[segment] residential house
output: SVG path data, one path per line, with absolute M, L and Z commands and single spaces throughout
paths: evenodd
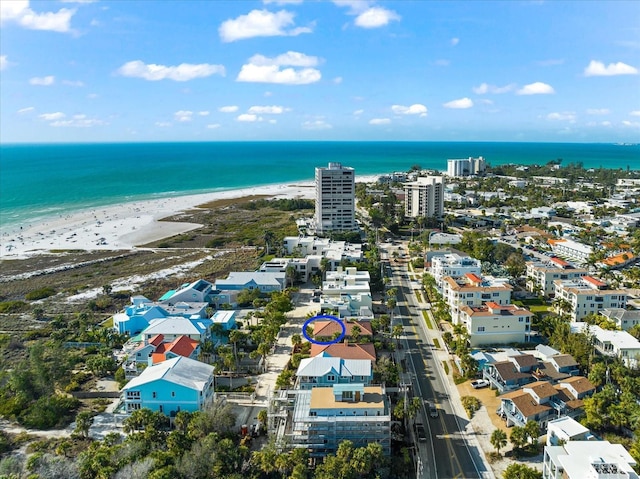
M 330 320 L 317 320 L 313 322 L 313 332 L 315 339 L 322 341 L 327 341 L 337 336 L 342 334 L 342 329 L 336 321 Z M 352 339 L 354 336 L 354 329 L 355 327 L 359 328 L 358 336 L 361 338 L 367 337 L 370 341 L 373 337 L 373 329 L 369 321 L 344 321 L 345 331 L 345 339 Z
M 210 298 L 213 288 L 213 284 L 205 280 L 200 279 L 194 282 L 182 284 L 178 289 L 169 291 L 162 296 L 159 300 L 161 302 L 166 302 L 170 304 L 174 304 L 180 302 L 202 302 L 209 303 Z
M 597 263 L 596 262 L 596 266 L 609 269 L 616 270 L 621 269 L 636 262 L 636 260 L 639 258 L 630 251 L 626 251 L 621 253 L 610 256 Z
M 544 450 L 542 479 L 639 479 L 638 475 L 633 468 L 638 464 L 621 444 L 612 444 L 608 441 L 599 441 L 595 442 L 589 441 L 570 441 L 562 445 L 554 446 L 545 446 Z
M 548 262 L 536 261 L 526 262 L 526 278 L 527 276 L 526 286 L 529 291 L 542 294 L 547 297 L 552 297 L 555 293 L 555 280 L 572 280 L 588 274 L 588 270 L 581 268 L 577 268 L 561 258 L 553 257 Z
M 602 310 L 606 308 L 625 308 L 627 300 L 627 291 L 609 289 L 607 283 L 588 275 L 570 280 L 554 280 L 555 294 L 555 298 L 561 298 L 568 302 L 571 306 L 571 310 L 569 314 L 572 321 L 579 321 L 589 314 L 597 314 Z
M 192 412 L 202 410 L 214 400 L 214 367 L 189 358 L 179 356 L 148 367 L 138 376 L 129 381 L 123 388 L 123 399 L 127 412 L 145 408 L 161 412 L 172 418 L 179 410 Z
M 510 304 L 501 304 L 490 301 L 481 306 L 460 306 L 460 323 L 465 325 L 469 334 L 469 342 L 471 347 L 476 347 L 484 345 L 491 345 L 528 342 L 530 338 L 531 319 L 534 315 L 529 310 Z
M 302 258 L 274 258 L 262 264 L 259 269 L 260 272 L 282 272 L 286 273 L 288 268 L 291 267 L 295 270 L 298 281 L 307 282 L 312 276 L 321 274 L 321 256 L 313 255 Z M 287 281 L 291 281 L 289 278 Z
M 474 258 L 467 256 L 462 256 L 456 253 L 447 253 L 431 258 L 430 273 L 435 279 L 437 289 L 442 293 L 442 282 L 443 278 L 448 277 L 458 278 L 463 276 L 468 273 L 477 275 L 481 275 L 481 262 Z
M 226 310 L 220 310 L 215 313 L 211 318 L 213 325 L 219 325 L 223 331 L 230 331 L 237 328 L 236 321 L 236 311 Z
M 498 279 L 490 277 L 482 277 L 473 273 L 466 273 L 463 277 L 459 278 L 447 277 L 443 277 L 443 295 L 444 299 L 448 305 L 453 324 L 461 324 L 460 308 L 464 306 L 480 306 L 486 302 L 493 302 L 499 305 L 505 305 L 511 303 L 511 295 L 513 288 L 505 278 Z
M 310 354 L 312 358 L 325 352 L 328 356 L 346 359 L 364 359 L 369 360 L 375 363 L 376 359 L 376 351 L 373 343 L 364 343 L 356 344 L 344 342 L 327 345 L 312 344 Z
M 621 308 L 605 308 L 599 311 L 600 315 L 605 317 L 614 323 L 619 328 L 626 331 L 635 326 L 640 325 L 640 310 L 628 310 Z
M 143 340 L 149 340 L 153 337 L 159 334 L 163 335 L 165 341 L 172 341 L 182 335 L 187 336 L 192 339 L 197 341 L 202 342 L 210 338 L 211 332 L 212 320 L 199 318 L 194 320 L 178 317 L 168 317 L 152 321 L 148 327 L 142 333 Z
M 535 380 L 532 373 L 539 363 L 535 356 L 528 354 L 518 354 L 520 355 L 510 356 L 507 360 L 497 362 L 490 364 L 483 372 L 483 378 L 489 381 L 492 389 L 495 388 L 501 393 L 516 389 Z
M 323 353 L 317 356 L 302 359 L 296 373 L 297 378 L 296 389 L 310 389 L 313 387 L 330 387 L 336 384 L 363 383 L 366 387 L 372 382 L 373 378 L 372 362 L 370 360 L 356 359 L 347 359 L 332 357 L 325 353 Z
M 640 359 L 640 341 L 626 331 L 619 331 L 605 330 L 595 325 L 589 325 L 585 323 L 571 323 L 571 332 L 583 332 L 592 336 L 595 349 L 601 354 L 621 359 L 628 367 L 636 367 Z
M 325 312 L 329 311 L 336 312 L 338 317 L 343 319 L 352 318 L 363 318 L 374 319 L 373 306 L 373 301 L 370 293 L 358 293 L 352 294 L 344 293 L 339 296 L 335 295 L 323 295 L 320 299 L 320 306 L 321 312 Z
M 286 255 L 293 255 L 297 257 L 319 257 L 321 262 L 321 258 L 326 258 L 329 264 L 329 269 L 334 270 L 343 259 L 356 262 L 362 260 L 363 256 L 362 248 L 361 244 L 354 244 L 343 241 L 334 241 L 327 238 L 322 238 L 299 236 L 290 236 L 283 239 L 283 247 L 286 251 Z
M 116 331 L 121 334 L 126 334 L 133 335 L 137 334 L 146 328 L 154 319 L 165 318 L 167 314 L 166 310 L 150 301 L 143 301 L 137 300 L 134 304 L 134 298 L 132 298 L 132 305 L 127 307 L 124 311 L 113 316 L 113 326 Z
M 282 291 L 285 287 L 285 272 L 258 272 L 231 272 L 226 279 L 220 279 L 216 280 L 215 287 L 220 290 L 234 290 L 238 291 L 246 289 L 252 290 L 257 289 L 262 293 L 270 293 L 276 291 Z
M 359 271 L 354 267 L 348 267 L 346 268 L 338 267 L 336 271 L 327 271 L 326 278 L 322 285 L 322 292 L 324 296 L 331 297 L 340 296 L 344 294 L 354 295 L 363 293 L 367 294 L 371 294 L 370 287 L 370 276 L 368 271 Z
M 592 434 L 590 430 L 571 417 L 564 416 L 548 422 L 547 426 L 546 443 L 547 446 L 556 446 L 572 441 L 593 441 L 597 438 Z
M 366 386 L 362 384 L 354 383 L 352 384 L 336 384 L 330 387 L 314 387 L 309 390 L 301 390 L 296 392 L 290 428 L 290 437 L 293 446 L 307 449 L 311 458 L 322 457 L 337 451 L 339 443 L 345 440 L 351 441 L 356 448 L 365 447 L 370 443 L 376 442 L 380 444 L 385 455 L 391 455 L 391 417 L 390 404 L 384 388 L 380 386 Z
M 584 397 L 594 392 L 595 388 L 586 377 L 574 377 L 554 385 L 546 381 L 541 381 L 524 386 L 518 390 L 509 392 L 501 396 L 501 405 L 497 412 L 506 422 L 508 427 L 514 425 L 522 427 L 529 421 L 535 421 L 545 430 L 548 422 L 561 416 L 576 418 L 583 415 Z

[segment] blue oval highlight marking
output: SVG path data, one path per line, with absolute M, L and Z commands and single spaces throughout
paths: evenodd
M 344 323 L 341 319 L 331 315 L 317 315 L 307 320 L 304 324 L 302 329 L 302 333 L 305 339 L 306 339 L 313 344 L 324 345 L 329 345 L 341 342 L 346 334 L 346 327 Z M 340 335 L 335 339 L 327 341 L 319 341 L 312 338 L 308 336 L 306 330 L 310 323 L 317 320 L 330 320 L 335 322 L 340 325 L 342 331 Z

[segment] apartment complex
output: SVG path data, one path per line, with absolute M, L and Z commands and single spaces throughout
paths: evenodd
M 549 240 L 549 242 L 552 247 L 554 253 L 558 255 L 576 262 L 580 264 L 586 263 L 593 252 L 593 248 L 591 246 L 568 239 L 561 239 L 559 240 Z
M 442 279 L 448 276 L 455 278 L 461 277 L 468 273 L 479 275 L 481 274 L 481 261 L 468 256 L 464 256 L 454 253 L 448 253 L 437 256 L 434 256 L 431 260 L 430 272 L 435 280 L 437 289 L 442 292 Z
M 638 475 L 633 468 L 637 463 L 626 449 L 621 444 L 613 444 L 608 441 L 570 441 L 560 446 L 545 446 L 543 461 L 543 479 L 638 479 Z
M 527 279 L 526 286 L 529 291 L 534 292 L 538 292 L 547 297 L 551 296 L 555 294 L 554 281 L 559 280 L 572 280 L 588 274 L 588 270 L 581 268 L 576 268 L 572 265 L 563 259 L 554 257 L 547 262 L 538 261 L 526 262 L 526 275 Z
M 405 216 L 410 218 L 423 217 L 441 217 L 444 213 L 444 182 L 443 177 L 427 176 L 429 177 L 418 177 L 415 181 L 404 184 L 405 196 Z
M 450 177 L 460 177 L 478 175 L 482 175 L 486 170 L 486 160 L 482 157 L 474 158 L 470 157 L 466 159 L 449 159 L 447 162 L 447 175 Z
M 558 280 L 554 281 L 555 293 L 555 297 L 565 299 L 571 306 L 571 310 L 569 313 L 572 321 L 579 321 L 589 314 L 597 313 L 606 308 L 625 308 L 627 300 L 627 292 L 624 290 L 613 290 L 609 289 L 607 283 L 601 281 L 589 275 L 585 275 L 578 278 L 567 280 Z
M 531 323 L 533 315 L 529 310 L 510 304 L 501 305 L 490 301 L 481 306 L 460 306 L 460 321 L 466 325 L 469 336 L 469 342 L 471 347 L 496 344 L 505 344 L 517 342 L 528 342 L 530 338 Z
M 316 233 L 321 236 L 335 232 L 348 232 L 357 230 L 357 225 L 355 219 L 355 173 L 353 168 L 343 167 L 341 163 L 329 163 L 327 168 L 321 167 L 315 168 L 315 185 L 316 189 L 315 210 L 315 219 Z
M 443 298 L 449 306 L 453 324 L 457 324 L 461 323 L 460 308 L 464 306 L 481 306 L 483 303 L 491 301 L 500 305 L 505 305 L 511 302 L 511 294 L 513 287 L 508 283 L 506 279 L 485 278 L 473 273 L 467 273 L 460 278 L 447 277 L 443 278 Z

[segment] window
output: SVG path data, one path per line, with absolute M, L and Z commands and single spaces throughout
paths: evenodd
M 172 391 L 171 394 L 172 397 L 175 397 L 175 391 Z
M 310 414 L 311 417 L 315 417 L 317 416 L 317 412 L 315 411 L 311 411 Z
M 127 396 L 126 394 L 127 399 L 140 399 L 140 391 L 127 391 Z
M 152 392 L 152 396 L 154 399 L 157 398 L 157 394 L 156 392 Z
M 524 318 L 522 317 L 517 318 L 519 319 L 519 322 L 524 322 Z
M 495 292 L 493 293 L 492 294 L 493 297 L 498 297 L 500 293 L 496 292 Z
M 334 375 L 328 375 L 327 377 L 327 381 L 331 382 L 335 382 L 336 378 Z
M 483 326 L 479 327 L 478 327 L 477 331 L 480 332 L 481 332 L 485 331 L 485 327 Z

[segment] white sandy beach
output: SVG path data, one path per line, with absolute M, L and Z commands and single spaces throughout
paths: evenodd
M 215 200 L 240 198 L 255 195 L 263 195 L 276 198 L 302 198 L 311 199 L 315 197 L 314 181 L 307 181 L 290 184 L 280 184 L 218 192 L 134 202 L 112 206 L 94 208 L 67 215 L 52 217 L 31 225 L 14 225 L 10 228 L 0 228 L 0 259 L 20 259 L 54 250 L 129 250 L 141 245 L 195 229 L 202 225 L 190 223 L 159 221 L 164 218 L 192 209 L 198 206 Z M 358 176 L 356 182 L 372 182 L 377 180 L 378 176 Z

